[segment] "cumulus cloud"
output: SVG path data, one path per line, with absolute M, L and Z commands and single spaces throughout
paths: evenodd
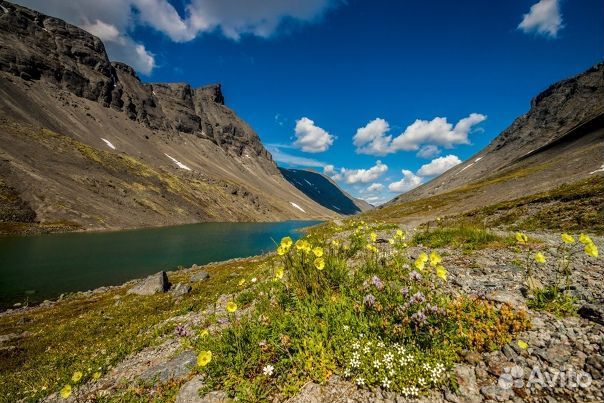
M 372 192 L 379 191 L 383 189 L 383 184 L 379 183 L 372 183 L 371 185 L 366 188 L 367 192 Z
M 319 161 L 315 159 L 297 156 L 286 153 L 281 151 L 278 146 L 274 145 L 267 145 L 267 149 L 271 154 L 274 160 L 289 165 L 304 167 L 311 167 L 324 168 L 325 170 L 326 164 L 323 162 Z
M 313 153 L 324 152 L 333 144 L 334 136 L 330 135 L 327 131 L 315 125 L 314 121 L 306 117 L 303 117 L 296 121 L 295 132 L 296 139 L 294 145 L 303 151 Z
M 400 151 L 416 151 L 420 154 L 434 156 L 439 152 L 439 147 L 451 148 L 460 144 L 469 144 L 469 135 L 474 126 L 484 121 L 487 117 L 477 113 L 471 113 L 470 115 L 458 121 L 455 126 L 447 121 L 447 118 L 437 117 L 431 120 L 417 120 L 406 128 L 403 133 L 393 138 L 388 134 L 389 126 L 385 120 L 377 118 L 364 127 L 357 130 L 353 140 L 357 153 L 372 155 L 384 155 Z
M 417 171 L 417 175 L 424 177 L 430 177 L 439 175 L 443 173 L 462 162 L 457 156 L 453 155 L 447 155 L 447 156 L 434 159 L 429 163 L 424 165 Z
M 172 41 L 179 42 L 190 41 L 202 33 L 217 31 L 231 39 L 238 40 L 244 35 L 253 35 L 261 37 L 269 37 L 277 31 L 283 20 L 289 19 L 304 22 L 312 22 L 318 19 L 329 9 L 340 3 L 335 0 L 184 0 L 184 15 L 180 15 L 168 0 L 16 0 L 21 4 L 53 16 L 58 17 L 85 29 L 96 27 L 98 36 L 105 41 L 110 59 L 127 62 L 144 74 L 149 74 L 155 65 L 154 55 L 147 50 L 144 45 L 133 40 L 129 34 L 138 26 L 147 26 L 168 36 Z M 112 40 L 103 37 L 98 34 L 112 33 Z M 114 27 L 107 32 L 107 27 Z
M 523 18 L 517 28 L 526 33 L 536 33 L 547 37 L 556 38 L 559 30 L 563 28 L 562 17 L 558 0 L 541 0 L 537 3 L 532 5 L 528 13 L 523 15 Z
M 413 189 L 420 185 L 422 182 L 422 178 L 416 175 L 411 171 L 403 169 L 402 171 L 403 177 L 402 179 L 396 182 L 389 183 L 388 189 L 392 192 L 397 193 L 403 193 Z
M 417 157 L 422 158 L 431 158 L 435 156 L 440 154 L 440 150 L 437 146 L 433 145 L 424 145 L 426 146 L 422 146 L 416 154 Z
M 333 179 L 339 181 L 343 181 L 348 184 L 365 183 L 369 183 L 374 181 L 387 171 L 389 167 L 378 160 L 375 165 L 367 169 L 353 169 L 341 168 L 337 171 L 333 165 L 328 165 L 324 167 L 324 173 Z

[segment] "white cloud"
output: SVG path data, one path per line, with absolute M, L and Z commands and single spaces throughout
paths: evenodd
M 353 169 L 341 168 L 337 171 L 333 165 L 328 165 L 324 167 L 324 173 L 333 179 L 339 181 L 343 181 L 348 184 L 365 183 L 373 182 L 389 169 L 387 166 L 378 160 L 373 167 L 366 169 Z
M 302 157 L 297 156 L 282 152 L 277 146 L 273 145 L 267 145 L 267 149 L 271 154 L 275 161 L 284 163 L 290 165 L 305 167 L 313 167 L 324 168 L 330 165 L 327 165 L 323 162 L 314 159 Z
M 296 140 L 293 144 L 304 151 L 312 153 L 323 152 L 327 150 L 332 145 L 334 140 L 334 136 L 330 135 L 327 131 L 315 125 L 313 120 L 303 117 L 296 121 L 295 132 Z
M 386 134 L 389 130 L 389 125 L 387 121 L 380 118 L 376 118 L 365 126 L 357 130 L 353 138 L 353 142 L 357 149 L 357 153 L 373 155 L 385 155 L 389 153 L 389 149 L 392 136 Z
M 383 155 L 400 151 L 419 151 L 423 155 L 436 155 L 439 151 L 438 147 L 450 148 L 459 144 L 469 144 L 469 134 L 475 126 L 483 121 L 488 117 L 477 113 L 473 113 L 466 117 L 459 120 L 455 126 L 448 122 L 446 118 L 437 117 L 429 121 L 419 119 L 409 126 L 398 136 L 394 138 L 387 134 L 389 126 L 385 120 L 377 118 L 364 127 L 357 130 L 353 140 L 356 147 L 356 153 L 375 155 Z
M 77 26 L 90 28 L 96 26 L 99 37 L 107 42 L 107 50 L 111 59 L 125 62 L 130 64 L 143 74 L 149 74 L 155 65 L 154 57 L 142 44 L 135 41 L 128 35 L 138 26 L 148 26 L 168 36 L 172 41 L 179 42 L 189 41 L 206 32 L 218 31 L 230 39 L 237 40 L 243 35 L 253 35 L 261 37 L 269 37 L 275 33 L 283 20 L 291 19 L 303 22 L 312 22 L 320 18 L 326 11 L 340 3 L 334 0 L 184 0 L 184 17 L 166 0 L 16 0 L 20 4 L 62 19 Z M 107 39 L 107 34 L 111 34 L 112 40 Z M 105 39 L 98 33 L 105 34 Z M 114 27 L 108 32 L 108 27 Z
M 447 155 L 447 156 L 434 159 L 429 163 L 424 165 L 417 171 L 417 175 L 423 177 L 430 177 L 439 175 L 443 173 L 462 162 L 457 156 L 453 155 Z
M 440 154 L 440 150 L 437 146 L 433 145 L 424 145 L 426 146 L 422 146 L 416 154 L 417 157 L 422 158 L 431 158 L 435 156 Z
M 413 189 L 418 186 L 422 183 L 422 178 L 416 175 L 411 171 L 402 169 L 403 178 L 399 181 L 395 182 L 389 184 L 388 188 L 391 192 L 398 193 L 403 193 Z
M 529 13 L 523 15 L 523 18 L 517 28 L 526 33 L 536 32 L 538 34 L 553 38 L 557 37 L 558 31 L 563 28 L 562 19 L 558 0 L 540 0 L 539 2 L 531 6 Z
M 372 183 L 371 185 L 366 188 L 367 192 L 373 192 L 378 191 L 383 189 L 383 184 L 379 183 Z

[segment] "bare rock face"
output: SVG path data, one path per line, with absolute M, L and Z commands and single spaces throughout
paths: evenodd
M 155 294 L 167 292 L 170 288 L 170 284 L 167 275 L 165 271 L 160 272 L 155 274 L 148 277 L 132 288 L 128 290 L 128 294 L 132 294 L 144 296 L 155 295 Z

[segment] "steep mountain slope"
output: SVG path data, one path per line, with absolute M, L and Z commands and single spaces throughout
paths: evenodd
M 598 64 L 581 74 L 554 84 L 533 99 L 530 110 L 516 120 L 484 149 L 469 159 L 426 184 L 395 198 L 375 214 L 392 219 L 396 217 L 409 221 L 420 221 L 441 215 L 461 213 L 507 200 L 512 200 L 552 189 L 563 184 L 576 183 L 594 175 L 602 175 L 604 135 L 604 64 Z
M 212 221 L 266 221 L 288 219 L 308 219 L 335 216 L 333 212 L 314 202 L 284 179 L 255 132 L 231 110 L 224 105 L 224 98 L 219 83 L 195 89 L 184 83 L 142 83 L 130 66 L 109 61 L 101 41 L 92 35 L 61 20 L 6 2 L 1 2 L 0 15 L 0 156 L 0 221 L 15 223 L 39 222 L 45 225 L 93 228 L 116 228 Z
M 325 207 L 338 213 L 349 215 L 369 210 L 374 207 L 363 200 L 354 198 L 339 187 L 332 179 L 312 170 L 307 170 L 279 168 L 284 177 L 292 184 L 313 200 Z

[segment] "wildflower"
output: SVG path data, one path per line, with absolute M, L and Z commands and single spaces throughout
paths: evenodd
M 390 386 L 391 382 L 388 378 L 384 378 L 382 382 L 382 387 L 386 389 L 388 389 Z
M 381 366 L 381 362 L 378 360 L 374 360 L 373 363 L 373 367 L 377 369 L 379 369 Z
M 590 243 L 585 245 L 584 252 L 588 255 L 594 257 L 598 257 L 598 250 L 597 246 L 593 243 Z
M 340 243 L 339 241 L 334 239 L 331 243 L 333 247 L 337 247 L 335 248 L 339 247 Z
M 284 275 L 284 269 L 283 267 L 279 267 L 275 269 L 275 278 L 278 279 L 282 279 Z
M 402 230 L 398 229 L 396 232 L 396 236 L 399 238 L 404 239 L 405 236 Z
M 252 283 L 256 283 L 257 282 L 257 278 L 255 277 L 254 276 L 251 280 Z
M 522 340 L 518 340 L 517 343 L 518 347 L 522 349 L 527 349 L 528 347 L 528 343 L 526 343 L 526 342 Z
M 515 235 L 515 237 L 518 243 L 523 244 L 525 244 L 527 241 L 528 243 L 528 237 L 524 233 L 518 232 Z
M 546 259 L 542 252 L 537 252 L 534 257 L 534 259 L 537 263 L 542 264 L 546 262 Z
M 203 351 L 202 353 L 201 351 L 197 357 L 197 365 L 201 367 L 204 367 L 211 362 L 212 358 L 212 352 L 210 351 Z
M 266 376 L 272 376 L 274 369 L 274 368 L 272 365 L 268 364 L 263 369 L 263 374 Z
M 409 275 L 410 279 L 414 281 L 420 281 L 422 278 L 421 274 L 418 272 L 414 270 Z
M 200 333 L 200 337 L 203 338 L 207 337 L 209 335 L 209 331 L 207 329 L 203 329 Z
M 367 247 L 368 250 L 373 253 L 377 253 L 378 251 L 378 250 L 374 245 L 368 244 Z
M 391 239 L 388 240 L 388 241 L 390 245 L 394 245 L 395 241 L 395 240 L 391 238 Z
M 313 254 L 317 257 L 322 257 L 323 255 L 323 250 L 322 248 L 317 246 L 312 250 Z
M 425 266 L 425 262 L 418 257 L 415 262 L 414 265 L 419 271 L 421 271 L 423 270 Z
M 186 337 L 190 336 L 190 331 L 183 325 L 177 325 L 174 330 L 175 334 L 180 337 Z
M 245 284 L 246 280 L 243 278 L 239 280 L 238 285 L 239 286 L 241 286 Z
M 429 256 L 430 264 L 432 267 L 436 267 L 438 264 L 442 262 L 442 258 L 440 256 L 436 251 L 432 251 Z
M 441 265 L 436 268 L 436 275 L 444 281 L 448 280 L 447 279 L 448 271 Z
M 427 254 L 425 252 L 421 252 L 418 257 L 418 260 L 424 262 L 424 263 L 428 262 L 429 258 Z
M 362 386 L 366 383 L 365 382 L 364 378 L 360 377 L 356 379 L 355 382 L 357 385 L 358 386 Z
M 409 292 L 409 289 L 406 287 L 402 287 L 400 290 L 400 291 L 403 296 L 407 296 Z
M 364 297 L 363 301 L 367 306 L 372 307 L 375 303 L 376 299 L 375 298 L 372 294 L 369 294 Z
M 427 317 L 426 316 L 422 310 L 420 310 L 411 315 L 411 319 L 418 324 L 422 324 L 426 321 Z
M 562 241 L 566 244 L 571 244 L 575 242 L 575 241 L 574 237 L 566 233 L 563 233 L 561 236 Z
M 314 266 L 319 270 L 323 270 L 325 266 L 325 262 L 323 258 L 321 257 L 317 257 L 314 261 Z
M 372 285 L 376 287 L 378 290 L 382 290 L 384 288 L 384 284 L 383 283 L 380 279 L 379 277 L 374 275 L 371 280 Z
M 371 232 L 370 234 L 370 238 L 372 242 L 376 242 L 377 238 L 377 236 L 375 232 Z
M 235 312 L 237 309 L 238 308 L 236 303 L 233 301 L 228 301 L 226 305 L 226 310 L 231 313 Z
M 309 252 L 310 250 L 310 245 L 308 241 L 304 240 L 298 240 L 295 245 L 298 250 L 305 252 Z
M 98 371 L 96 372 L 92 375 L 92 379 L 96 381 L 96 380 L 100 379 L 101 375 L 101 372 Z
M 593 243 L 593 242 L 589 236 L 585 234 L 581 233 L 579 237 L 579 241 L 585 245 Z
M 69 398 L 72 392 L 72 388 L 71 385 L 67 384 L 60 390 L 60 394 L 61 398 L 65 399 Z
M 77 371 L 72 375 L 72 379 L 71 377 L 72 382 L 76 383 L 80 381 L 83 375 L 81 371 Z
M 280 243 L 282 247 L 283 246 L 287 249 L 291 248 L 291 247 L 293 243 L 292 238 L 288 236 L 282 238 Z
M 417 304 L 421 303 L 425 301 L 425 297 L 421 291 L 419 291 L 413 295 L 410 299 L 410 304 Z
M 282 256 L 286 254 L 287 253 L 287 249 L 282 245 L 279 245 L 277 249 L 277 254 L 280 256 Z

